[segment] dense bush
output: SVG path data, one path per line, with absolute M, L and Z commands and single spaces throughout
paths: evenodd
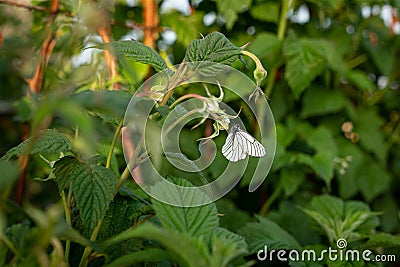
M 261 262 L 256 255 L 266 244 L 269 250 L 312 250 L 319 252 L 329 247 L 360 251 L 371 250 L 370 259 L 384 255 L 400 256 L 399 216 L 400 170 L 400 44 L 399 1 L 326 0 L 322 1 L 224 0 L 183 2 L 174 9 L 168 8 L 174 1 L 75 1 L 71 0 L 31 1 L 30 5 L 21 2 L 0 0 L 0 72 L 2 84 L 0 94 L 1 159 L 0 200 L 0 261 L 2 266 L 246 266 L 254 265 L 329 266 L 395 266 L 393 262 L 331 260 L 278 262 L 278 258 Z M 257 160 L 252 160 L 240 183 L 226 196 L 212 204 L 188 208 L 171 206 L 150 198 L 132 179 L 125 161 L 120 137 L 126 108 L 133 94 L 153 74 L 167 69 L 172 78 L 178 71 L 172 66 L 183 62 L 210 61 L 235 67 L 257 83 L 268 100 L 275 119 L 277 144 L 274 162 L 266 180 L 255 192 L 248 192 L 252 168 Z M 169 180 L 184 186 L 212 181 L 226 165 L 226 160 L 218 151 L 215 163 L 198 175 L 188 175 L 171 167 L 163 167 L 162 171 Z M 170 111 L 169 107 L 182 96 L 206 95 L 203 87 L 180 86 L 172 94 L 154 90 L 153 98 L 159 101 L 154 112 L 161 122 Z M 190 125 L 182 130 L 183 162 L 198 157 L 198 143 L 188 138 L 201 138 L 214 132 L 212 121 L 207 120 L 193 130 Z M 254 119 L 244 107 L 240 114 L 252 136 L 258 136 Z M 237 97 L 226 94 L 223 101 L 238 110 L 245 104 Z M 213 139 L 219 148 L 223 145 L 226 132 Z M 135 167 L 139 170 L 142 158 L 136 155 Z M 243 94 L 251 94 L 251 88 L 240 88 Z M 218 97 L 218 87 L 210 91 Z M 269 75 L 264 79 L 264 67 Z M 345 248 L 338 240 L 347 242 Z

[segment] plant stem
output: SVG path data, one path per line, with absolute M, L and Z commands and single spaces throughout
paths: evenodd
M 278 197 L 281 193 L 283 189 L 283 185 L 282 180 L 280 180 L 276 188 L 272 194 L 268 199 L 263 205 L 260 211 L 260 215 L 263 216 L 265 216 L 267 213 L 269 209 L 272 204 Z
M 164 96 L 160 104 L 158 105 L 162 106 L 165 106 L 167 102 L 172 95 L 175 89 L 178 85 L 184 81 L 180 76 L 185 74 L 187 69 L 187 66 L 186 66 L 183 61 L 179 66 L 172 78 L 171 81 L 171 83 L 166 87 L 167 91 Z
M 7 247 L 16 255 L 18 255 L 18 253 L 16 249 L 10 240 L 2 233 L 0 233 L 0 239 L 4 244 Z
M 348 65 L 349 69 L 353 69 L 359 65 L 363 63 L 367 60 L 368 60 L 368 57 L 364 54 L 362 54 L 358 56 L 350 61 L 349 61 L 347 65 Z
M 392 133 L 388 139 L 386 143 L 387 148 L 388 150 L 396 143 L 397 143 L 400 138 L 400 119 L 397 123 L 397 125 L 394 129 Z
M 116 194 L 118 191 L 129 176 L 131 168 L 132 169 L 138 163 L 137 161 L 141 148 L 142 150 L 143 142 L 144 142 L 143 137 L 142 137 L 137 146 L 133 155 L 126 167 L 117 183 L 115 190 Z
M 283 40 L 286 30 L 287 25 L 287 21 L 286 17 L 289 10 L 289 0 L 285 0 L 283 1 L 282 1 L 280 17 L 278 29 L 277 36 L 279 40 Z
M 88 261 L 87 259 L 91 252 L 92 252 L 92 248 L 90 247 L 85 247 L 85 249 L 80 262 L 79 267 L 85 267 L 88 265 Z M 102 223 L 102 219 L 101 218 L 93 231 L 91 236 L 90 239 L 91 241 L 95 241 L 99 232 Z
M 277 36 L 278 40 L 283 41 L 284 39 L 287 27 L 287 14 L 289 10 L 290 6 L 294 5 L 294 0 L 292 0 L 290 4 L 288 0 L 283 0 L 281 6 L 281 10 L 279 23 L 278 27 Z M 275 84 L 275 78 L 277 71 L 279 67 L 277 66 L 273 68 L 264 93 L 269 98 L 272 92 L 273 88 Z
M 168 135 L 172 130 L 175 127 L 184 120 L 188 117 L 194 114 L 199 112 L 199 113 L 204 109 L 200 108 L 198 108 L 187 112 L 187 113 L 183 115 L 168 127 L 165 132 L 165 135 Z
M 66 200 L 64 191 L 61 191 L 61 196 L 64 208 L 66 220 L 68 226 L 72 227 L 71 219 L 70 200 L 72 196 L 72 192 L 70 188 L 69 190 L 68 197 Z M 70 261 L 69 260 L 70 245 L 70 241 L 68 239 L 66 242 L 64 256 L 66 262 Z
M 186 94 L 174 101 L 174 103 L 173 103 L 168 107 L 171 109 L 176 106 L 179 102 L 181 102 L 186 99 L 193 98 L 197 98 L 201 100 L 206 99 L 206 98 L 198 94 L 197 94 L 189 93 L 191 94 Z
M 109 168 L 110 168 L 111 161 L 112 157 L 116 142 L 119 136 L 121 129 L 123 125 L 123 120 L 121 120 L 117 128 L 112 141 L 109 152 L 107 159 L 106 166 L 104 167 Z
M 111 158 L 115 147 L 116 141 L 117 140 L 123 125 L 123 121 L 122 119 L 117 128 L 112 141 L 107 159 L 106 168 L 109 168 L 111 163 Z M 92 252 L 92 248 L 90 247 L 85 247 L 85 249 L 80 262 L 79 267 L 86 267 L 88 263 L 87 259 L 91 252 Z M 116 187 L 116 193 L 121 185 L 122 186 L 123 182 L 125 181 L 129 174 L 129 170 L 130 164 L 128 164 L 127 168 L 126 168 L 121 177 L 118 181 Z M 96 239 L 102 223 L 102 219 L 101 218 L 93 231 L 91 236 L 90 239 L 91 241 L 95 241 Z M 143 142 L 139 142 L 138 146 L 132 158 L 132 159 L 136 159 L 138 154 L 141 149 L 141 143 Z M 128 170 L 127 172 L 126 174 L 126 170 Z

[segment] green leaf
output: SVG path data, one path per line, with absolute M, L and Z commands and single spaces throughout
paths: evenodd
M 144 262 L 149 263 L 147 262 L 158 261 L 167 260 L 171 257 L 170 256 L 168 252 L 162 249 L 158 248 L 149 248 L 135 252 L 123 255 L 123 256 L 118 258 L 110 263 L 105 265 L 105 267 L 118 267 L 131 266 L 134 264 L 138 264 Z
M 129 196 L 123 195 L 123 192 L 119 192 L 113 199 L 103 219 L 102 225 L 99 232 L 97 240 L 106 240 L 126 230 L 132 226 L 132 224 L 143 216 L 154 214 L 154 211 L 149 204 Z
M 167 152 L 163 153 L 168 157 L 168 160 L 178 168 L 178 169 L 182 167 L 182 169 L 191 169 L 191 171 L 196 173 L 199 174 L 200 178 L 204 184 L 207 184 L 208 182 L 204 174 L 195 163 L 191 160 L 184 154 L 180 153 Z
M 366 158 L 363 153 L 359 146 L 346 139 L 339 139 L 338 142 L 339 153 L 340 157 L 351 157 L 351 161 L 348 164 L 348 168 L 345 169 L 346 173 L 337 175 L 336 179 L 338 180 L 339 184 L 339 195 L 343 198 L 347 199 L 355 195 L 359 191 L 359 187 L 357 183 L 358 177 L 358 169 L 365 165 Z
M 297 190 L 300 185 L 304 182 L 305 178 L 305 174 L 304 168 L 301 168 L 301 166 L 294 166 L 296 167 L 286 168 L 282 169 L 280 176 L 284 191 L 286 196 L 290 196 L 294 194 Z
M 299 118 L 293 114 L 290 114 L 287 118 L 287 125 L 290 131 L 297 133 L 297 135 L 303 139 L 304 139 L 308 140 L 309 138 L 310 133 L 314 131 L 315 129 L 309 121 L 297 119 Z
M 66 156 L 56 161 L 53 167 L 53 171 L 55 176 L 55 180 L 57 184 L 58 188 L 60 192 L 66 188 L 69 187 L 71 180 L 71 173 L 73 169 L 76 164 L 79 164 L 79 162 L 75 157 L 71 156 Z
M 276 125 L 277 137 L 277 141 L 281 147 L 286 148 L 290 145 L 292 144 L 296 137 L 296 133 L 293 131 L 292 131 L 282 123 L 277 123 Z
M 56 154 L 61 152 L 65 152 L 71 150 L 72 145 L 68 137 L 64 134 L 54 129 L 47 129 L 42 131 L 41 131 L 37 139 L 30 138 L 25 141 L 17 146 L 9 150 L 2 158 L 3 159 L 7 160 L 23 155 L 41 153 L 49 153 Z
M 148 215 L 154 212 L 150 206 L 141 201 L 131 198 L 133 197 L 124 196 L 119 193 L 114 197 L 103 219 L 97 240 L 99 242 L 109 239 L 128 229 L 138 221 L 141 216 Z M 112 260 L 142 249 L 145 247 L 143 240 L 137 239 L 133 239 L 115 244 L 104 249 L 111 261 Z
M 358 133 L 361 145 L 366 149 L 374 154 L 378 158 L 381 163 L 386 163 L 387 153 L 383 133 L 381 129 L 384 123 L 384 121 L 378 114 L 377 110 L 374 108 L 359 108 L 357 111 L 357 116 L 354 122 L 354 131 Z
M 309 208 L 303 209 L 324 231 L 332 245 L 340 238 L 344 238 L 349 242 L 360 239 L 360 238 L 373 232 L 375 227 L 380 223 L 375 213 L 370 211 L 369 206 L 362 202 L 358 201 L 343 201 L 342 199 L 328 195 L 314 196 Z
M 94 156 L 88 159 L 87 162 L 87 163 L 92 164 L 98 164 L 96 165 L 103 163 L 101 164 L 105 164 L 107 159 L 106 156 L 102 155 L 94 155 Z
M 234 259 L 247 253 L 248 253 L 247 249 L 247 245 L 243 237 L 233 233 L 223 228 L 217 228 L 213 236 L 211 244 L 212 252 L 209 262 L 209 266 L 231 266 L 229 263 Z
M 91 233 L 97 224 L 99 220 L 103 218 L 110 203 L 114 195 L 116 176 L 111 170 L 99 165 L 92 165 L 76 161 L 78 162 L 68 162 L 65 173 L 69 173 L 72 186 L 72 191 L 83 221 L 87 231 Z
M 317 244 L 321 242 L 319 233 L 312 228 L 310 222 L 304 218 L 304 212 L 299 208 L 298 203 L 291 201 L 287 200 L 280 203 L 278 211 L 272 209 L 268 214 L 268 218 L 273 221 L 277 223 L 280 227 L 291 233 L 300 244 Z
M 369 54 L 373 62 L 381 74 L 386 76 L 390 76 L 396 66 L 396 56 L 398 44 L 398 38 L 393 38 L 393 32 L 387 27 L 382 19 L 378 16 L 373 16 L 368 19 L 368 31 L 373 32 L 375 37 L 377 38 L 377 42 L 373 42 L 368 38 L 362 38 L 362 44 L 365 49 Z
M 396 55 L 395 57 L 396 50 L 393 45 L 391 41 L 385 42 L 381 42 L 380 45 L 372 45 L 369 39 L 364 39 L 363 44 L 366 49 L 370 55 L 374 63 L 379 70 L 383 75 L 389 76 L 392 72 L 395 65 L 395 61 Z M 381 45 L 384 44 L 384 46 Z
M 318 152 L 330 152 L 334 155 L 338 154 L 337 153 L 337 146 L 332 134 L 329 129 L 323 126 L 320 126 L 316 128 L 307 136 L 307 141 L 311 147 L 315 149 Z
M 334 162 L 334 158 L 332 154 L 328 151 L 329 152 L 318 152 L 312 156 L 306 155 L 308 154 L 299 154 L 297 158 L 297 162 L 300 163 L 304 164 L 312 168 L 315 173 L 321 177 L 329 187 L 331 181 L 333 177 Z
M 397 215 L 398 213 L 397 202 L 397 198 L 395 195 L 386 193 L 380 197 L 375 201 L 374 202 L 374 209 L 378 210 L 379 211 L 383 213 L 380 217 L 380 228 L 381 228 L 383 232 L 393 233 L 399 224 L 399 219 Z
M 324 115 L 328 114 L 335 113 L 343 109 L 347 105 L 347 100 L 345 96 L 338 90 L 328 90 L 324 88 L 315 86 L 311 86 L 304 94 L 302 98 L 302 109 L 300 115 L 303 119 L 308 117 Z
M 285 40 L 283 51 L 287 61 L 285 75 L 290 87 L 297 98 L 325 68 L 327 62 L 324 50 L 327 45 L 327 41 L 316 39 L 298 39 L 292 36 Z
M 312 163 L 313 168 L 319 176 L 321 176 L 325 182 L 328 186 L 330 182 L 333 177 L 334 162 L 334 158 L 331 153 L 319 152 L 313 156 L 313 165 Z
M 361 249 L 375 249 L 381 247 L 385 248 L 396 247 L 400 247 L 400 236 L 398 235 L 393 235 L 386 233 L 379 233 L 369 236 L 369 237 L 368 241 L 362 244 L 360 248 Z
M 96 46 L 96 48 L 103 49 L 110 51 L 114 55 L 118 57 L 123 56 L 129 58 L 131 58 L 136 61 L 144 64 L 148 64 L 152 66 L 157 72 L 161 72 L 168 67 L 160 55 L 155 51 L 149 47 L 135 40 L 129 41 L 116 41 Z
M 215 203 L 205 205 L 196 207 L 186 207 L 172 206 L 153 199 L 153 207 L 164 228 L 190 234 L 194 236 L 206 236 L 211 234 L 218 225 L 218 215 Z M 199 190 L 192 194 L 188 195 L 189 194 L 183 195 L 179 190 L 174 187 L 166 188 L 161 188 L 157 186 L 151 188 L 152 192 L 155 190 L 160 190 L 159 194 L 163 194 L 168 199 L 179 199 L 179 202 L 186 203 L 188 199 L 199 198 L 203 199 L 208 197 L 204 193 Z M 185 187 L 191 187 L 192 185 L 188 181 L 181 179 L 174 179 L 177 185 Z
M 274 2 L 266 2 L 264 3 L 260 3 L 253 6 L 250 10 L 250 14 L 251 14 L 253 18 L 260 20 L 260 21 L 273 22 L 277 23 L 279 18 L 279 7 L 278 3 Z
M 11 185 L 17 180 L 19 173 L 19 169 L 18 165 L 14 164 L 13 162 L 9 162 L 4 160 L 0 160 L 0 169 L 2 173 L 0 181 L 0 192 L 1 192 L 6 188 Z
M 120 120 L 124 117 L 127 107 L 132 96 L 131 94 L 125 91 L 121 90 L 113 90 L 95 91 L 87 90 L 89 91 L 80 92 L 72 95 L 71 98 L 74 102 L 78 103 L 85 108 L 92 111 L 96 111 L 101 112 L 109 116 L 115 117 Z
M 64 222 L 63 224 L 59 224 L 57 228 L 57 232 L 55 234 L 62 240 L 68 240 L 75 243 L 80 244 L 80 245 L 93 248 L 96 252 L 103 252 L 103 250 L 94 242 L 82 236 L 79 232 L 74 229 L 73 229 Z
M 237 257 L 246 253 L 246 245 L 243 238 L 223 228 L 216 228 L 211 234 L 211 249 L 206 245 L 204 238 L 170 229 L 170 230 L 157 227 L 151 223 L 147 223 L 133 229 L 132 228 L 103 243 L 107 247 L 134 238 L 144 238 L 160 242 L 166 249 L 170 258 L 176 261 L 179 266 L 194 266 L 192 267 L 203 266 L 218 267 L 229 266 L 230 261 Z M 148 260 L 153 261 L 160 260 L 159 255 L 149 255 Z M 136 260 L 136 256 L 132 256 L 132 260 Z M 130 260 L 129 257 L 123 257 L 123 259 Z M 134 255 L 141 255 L 139 254 L 131 254 Z
M 185 48 L 189 45 L 191 41 L 199 37 L 199 33 L 204 32 L 204 28 L 203 19 L 204 14 L 200 10 L 196 10 L 196 12 L 194 12 L 188 16 L 183 15 L 179 12 L 170 12 L 162 15 L 161 23 L 163 26 L 171 28 L 175 32 L 177 36 L 176 43 L 181 43 Z
M 342 8 L 343 8 L 345 0 L 308 0 L 308 2 L 311 2 L 317 5 L 325 11 L 329 11 L 331 10 L 336 12 Z
M 26 122 L 30 120 L 32 116 L 32 110 L 33 106 L 32 103 L 32 99 L 31 99 L 26 96 L 20 99 L 16 101 L 15 101 L 13 105 L 16 110 L 16 115 L 14 116 L 14 120 L 20 122 Z
M 6 266 L 6 262 L 8 249 L 3 243 L 0 243 L 0 263 L 2 266 Z
M 27 225 L 25 224 L 20 223 L 12 225 L 5 230 L 5 234 L 9 239 L 16 249 L 18 251 L 21 253 L 25 250 L 27 249 L 29 234 L 33 233 L 32 232 L 32 229 Z
M 205 243 L 194 236 L 179 232 L 178 231 L 162 229 L 151 223 L 147 223 L 133 229 L 129 229 L 110 240 L 107 241 L 102 245 L 107 246 L 134 238 L 144 238 L 154 240 L 160 242 L 169 252 L 168 254 L 181 266 L 210 266 L 208 263 L 209 251 Z
M 374 90 L 377 88 L 376 87 L 368 78 L 365 72 L 358 70 L 348 70 L 345 75 L 348 80 L 352 83 L 359 89 L 363 91 L 369 91 Z
M 310 131 L 308 135 L 306 136 L 308 144 L 317 152 L 312 156 L 305 154 L 298 154 L 298 162 L 305 164 L 311 167 L 326 183 L 328 185 L 333 177 L 334 165 L 334 159 L 337 155 L 337 146 L 333 137 L 331 133 L 328 129 L 323 126 L 320 126 Z
M 220 198 L 216 203 L 219 214 L 223 214 L 223 216 L 220 216 L 220 225 L 230 230 L 235 232 L 247 222 L 251 220 L 251 217 L 249 213 L 244 210 L 241 209 L 236 206 L 233 200 L 226 198 Z
M 194 66 L 199 67 L 207 67 L 206 63 L 218 63 L 228 65 L 232 65 L 241 53 L 241 49 L 233 44 L 221 33 L 217 32 L 213 32 L 202 39 L 193 40 L 186 50 L 185 62 L 201 62 L 204 64 Z M 211 66 L 216 66 L 211 64 Z
M 373 160 L 369 159 L 358 167 L 356 174 L 357 180 L 357 184 L 362 194 L 368 203 L 375 198 L 384 192 L 389 189 L 391 179 L 390 175 L 385 168 Z
M 248 48 L 248 50 L 258 56 L 262 61 L 263 65 L 272 68 L 281 59 L 282 55 L 282 50 L 281 52 L 282 45 L 282 41 L 278 39 L 276 35 L 269 32 L 262 32 L 257 34 L 254 40 L 252 40 Z
M 241 251 L 242 253 L 246 253 L 247 251 L 247 244 L 244 237 L 235 233 L 232 232 L 222 227 L 218 227 L 214 230 L 213 237 L 218 239 L 222 241 L 226 244 L 228 245 L 230 244 L 234 245 L 237 251 Z
M 299 244 L 292 235 L 291 235 L 275 223 L 265 218 L 257 216 L 259 222 L 252 223 L 248 223 L 237 232 L 241 235 L 244 236 L 248 245 L 250 253 L 255 253 L 259 250 L 264 248 L 265 245 L 267 245 L 269 249 L 301 249 Z
M 226 23 L 226 28 L 230 31 L 237 20 L 238 18 L 238 14 L 243 12 L 247 10 L 251 4 L 251 0 L 213 0 L 215 1 L 217 5 L 218 13 L 225 17 Z

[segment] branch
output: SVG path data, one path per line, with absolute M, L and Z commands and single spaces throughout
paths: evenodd
M 40 11 L 44 12 L 48 12 L 50 11 L 46 8 L 41 6 L 32 6 L 24 3 L 20 3 L 8 0 L 0 0 L 0 4 L 3 4 L 17 7 L 24 8 L 28 10 Z
M 104 49 L 104 55 L 105 63 L 109 70 L 110 74 L 110 80 L 114 80 L 118 75 L 116 58 L 108 51 Z M 112 41 L 110 37 L 110 25 L 104 22 L 102 27 L 98 28 L 98 32 L 101 37 L 103 41 L 103 43 L 108 43 Z M 113 83 L 113 86 L 115 90 L 119 90 L 121 88 L 119 83 Z
M 55 34 L 51 32 L 50 32 L 43 43 L 39 53 L 40 58 L 36 65 L 35 71 L 33 77 L 29 79 L 27 79 L 27 82 L 29 86 L 31 92 L 35 93 L 39 93 L 43 83 L 43 80 L 44 70 L 47 65 L 55 45 Z
M 74 15 L 67 11 L 62 11 L 58 9 L 58 2 L 56 6 L 54 3 L 59 1 L 57 1 L 53 2 L 51 8 L 49 9 L 45 7 L 41 6 L 33 6 L 28 4 L 15 2 L 16 1 L 6 0 L 0 0 L 0 4 L 22 8 L 26 9 L 30 11 L 36 11 L 53 14 L 58 13 L 56 14 L 61 13 L 66 16 L 69 17 L 74 17 Z
M 144 44 L 152 48 L 156 47 L 155 46 L 155 41 L 157 40 L 158 36 L 158 23 L 159 25 L 158 8 L 157 3 L 153 0 L 143 0 L 143 6 L 144 28 Z
M 33 77 L 27 80 L 31 93 L 39 93 L 43 83 L 44 70 L 49 60 L 55 45 L 55 33 L 51 29 L 51 25 L 53 22 L 57 13 L 59 4 L 59 0 L 53 0 L 51 7 L 49 11 L 51 14 L 48 19 L 46 28 L 50 30 L 43 43 L 39 53 L 39 59 L 36 65 L 35 71 Z M 14 197 L 17 203 L 21 204 L 24 196 L 27 173 L 27 168 L 30 157 L 28 156 L 20 156 L 18 160 L 21 166 L 20 174 L 16 188 Z M 29 136 L 30 127 L 27 125 L 23 129 L 23 140 L 26 140 Z M 46 120 L 45 124 L 49 124 L 51 122 Z M 0 3 L 4 3 L 4 0 L 0 0 Z M 10 3 L 14 3 L 15 2 L 6 1 Z M 29 98 L 29 92 L 28 95 Z
M 59 4 L 59 0 L 53 0 L 49 11 L 51 14 L 48 19 L 46 27 L 49 31 L 48 35 L 43 43 L 39 53 L 39 60 L 37 63 L 35 71 L 33 77 L 27 80 L 31 92 L 36 93 L 40 92 L 41 86 L 42 88 L 43 80 L 44 70 L 47 65 L 55 45 L 55 33 L 51 30 L 51 26 L 55 19 Z
M 30 157 L 29 153 L 28 155 L 23 155 L 18 158 L 18 163 L 20 166 L 20 171 L 17 184 L 16 185 L 14 193 L 14 197 L 15 202 L 21 205 L 23 201 L 23 199 L 25 192 L 27 176 L 27 167 Z M 26 140 L 29 138 L 30 128 L 28 124 L 23 124 L 22 127 L 22 140 Z

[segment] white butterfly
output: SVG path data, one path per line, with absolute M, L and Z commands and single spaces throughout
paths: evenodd
M 243 130 L 241 130 L 239 124 L 234 124 L 231 128 L 227 138 L 223 147 L 222 148 L 222 153 L 229 161 L 236 162 L 245 158 L 247 155 L 255 157 L 261 157 L 265 156 L 266 151 L 262 144 L 259 142 L 247 132 Z

